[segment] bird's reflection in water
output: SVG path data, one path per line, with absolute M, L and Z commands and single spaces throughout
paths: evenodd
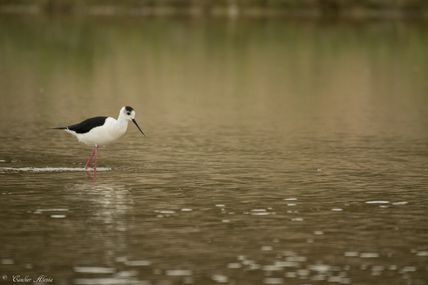
M 75 184 L 68 187 L 69 193 L 74 196 L 74 200 L 79 204 L 82 212 L 87 214 L 87 222 L 102 225 L 111 233 L 118 232 L 125 232 L 128 228 L 127 212 L 133 207 L 133 200 L 129 190 L 124 185 L 105 183 L 94 183 L 90 181 L 86 183 Z
M 124 185 L 112 183 L 94 183 L 89 182 L 70 185 L 67 192 L 72 196 L 67 199 L 73 199 L 78 206 L 79 212 L 79 218 L 84 220 L 86 226 L 84 236 L 89 239 L 87 244 L 91 247 L 87 249 L 89 253 L 95 252 L 95 258 L 90 258 L 86 255 L 78 256 L 77 260 L 73 269 L 73 284 L 144 284 L 144 281 L 138 279 L 138 272 L 134 270 L 130 270 L 127 265 L 129 252 L 127 240 L 132 220 L 131 214 L 134 204 L 132 194 Z M 145 265 L 150 264 L 145 260 Z

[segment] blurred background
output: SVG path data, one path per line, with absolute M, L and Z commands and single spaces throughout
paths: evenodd
M 0 284 L 16 284 L 16 278 L 28 276 L 25 283 L 50 284 L 137 284 L 146 285 L 195 284 L 428 284 L 428 245 L 426 236 L 428 187 L 428 5 L 426 1 L 344 0 L 194 1 L 174 0 L 150 1 L 52 0 L 0 1 Z M 116 116 L 123 105 L 132 105 L 147 136 L 143 137 L 131 124 L 123 140 L 100 149 L 97 165 L 104 168 L 94 180 L 86 176 L 82 168 L 91 150 L 67 134 L 49 128 L 75 123 L 96 115 Z
M 401 17 L 422 18 L 427 16 L 428 2 L 421 0 L 396 0 L 392 1 L 378 0 L 252 0 L 130 0 L 121 1 L 107 0 L 37 0 L 25 1 L 1 0 L 0 5 L 2 13 L 52 13 L 86 15 L 118 15 L 151 16 L 170 16 L 174 15 L 203 17 L 210 16 L 225 16 L 234 17 L 238 16 L 261 17 L 283 16 L 304 17 L 375 18 L 394 18 Z

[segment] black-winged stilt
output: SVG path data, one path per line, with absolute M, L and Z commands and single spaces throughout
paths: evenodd
M 90 118 L 76 124 L 64 127 L 58 127 L 53 129 L 61 129 L 75 136 L 79 141 L 88 145 L 93 145 L 94 147 L 85 165 L 85 169 L 86 171 L 91 161 L 93 160 L 94 175 L 96 175 L 96 161 L 98 146 L 105 145 L 115 141 L 125 134 L 128 126 L 128 122 L 132 121 L 143 135 L 145 135 L 144 133 L 135 120 L 135 112 L 133 108 L 129 106 L 123 106 L 120 111 L 117 119 L 111 117 L 101 116 Z

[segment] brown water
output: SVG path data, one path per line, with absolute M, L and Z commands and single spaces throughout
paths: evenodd
M 333 24 L 278 21 L 205 21 L 89 18 L 81 19 L 3 18 L 0 25 L 0 284 L 28 283 L 44 275 L 45 284 L 337 284 L 428 284 L 428 31 L 427 27 L 408 23 Z M 122 141 L 100 150 L 98 164 L 102 168 L 94 182 L 81 169 L 90 150 L 66 133 L 47 128 L 79 121 L 93 115 L 116 115 L 122 105 L 132 105 L 147 136 L 143 138 L 132 125 Z

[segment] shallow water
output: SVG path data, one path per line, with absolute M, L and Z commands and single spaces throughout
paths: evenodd
M 90 18 L 86 19 L 2 18 L 0 24 L 0 264 L 0 284 L 13 283 L 13 279 L 28 277 L 33 281 L 42 276 L 46 284 L 426 284 L 428 277 L 427 207 L 428 165 L 428 30 L 423 26 L 407 23 L 334 24 L 278 21 L 204 21 Z M 99 150 L 98 165 L 101 169 L 95 181 L 84 173 L 83 165 L 90 150 L 65 133 L 48 128 L 79 121 L 91 115 L 116 115 L 122 105 L 132 105 L 147 137 L 143 137 L 132 125 L 123 140 Z

